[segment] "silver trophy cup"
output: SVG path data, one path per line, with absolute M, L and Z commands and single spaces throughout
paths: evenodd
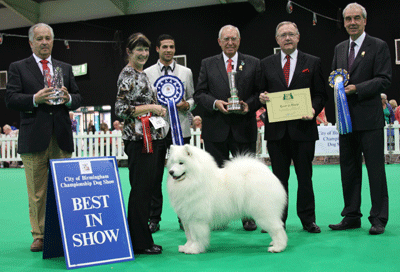
M 232 97 L 228 98 L 228 103 L 227 110 L 230 111 L 241 111 L 242 109 L 240 103 L 239 97 L 237 96 L 238 92 L 237 88 L 236 87 L 236 71 L 231 71 L 233 72 L 228 72 L 228 78 L 231 96 Z
M 52 105 L 58 105 L 62 103 L 63 102 L 62 95 L 63 97 L 63 92 L 61 89 L 64 84 L 63 81 L 63 75 L 62 68 L 60 67 L 55 67 L 54 71 L 54 75 L 52 76 L 46 71 L 44 71 L 44 83 L 46 88 L 50 87 L 54 87 L 54 94 L 53 94 L 49 96 L 53 99 L 49 100 Z

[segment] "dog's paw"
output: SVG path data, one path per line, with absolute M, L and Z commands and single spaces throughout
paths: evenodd
M 182 253 L 185 253 L 186 249 L 186 246 L 184 245 L 179 245 L 178 247 L 178 251 Z
M 199 245 L 193 244 L 189 245 L 191 246 L 179 246 L 179 252 L 182 252 L 186 254 L 199 254 L 205 252 L 205 247 Z
M 275 246 L 273 245 L 268 248 L 268 252 L 274 253 L 278 253 L 284 251 L 286 247 L 287 246 L 281 245 L 277 245 Z M 272 242 L 271 243 L 272 245 Z

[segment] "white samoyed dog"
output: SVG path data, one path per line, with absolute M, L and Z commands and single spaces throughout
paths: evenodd
M 286 248 L 288 239 L 281 218 L 287 199 L 287 195 L 279 180 L 264 163 L 251 156 L 240 156 L 226 162 L 223 168 L 219 168 L 211 155 L 203 150 L 191 145 L 171 146 L 167 167 L 169 172 L 167 186 L 171 205 L 181 220 L 184 227 L 187 240 L 186 245 L 179 245 L 179 251 L 188 254 L 198 254 L 206 251 L 210 240 L 210 229 L 227 225 L 230 221 L 247 217 L 253 218 L 260 227 L 268 232 L 272 239 L 268 252 L 281 252 Z

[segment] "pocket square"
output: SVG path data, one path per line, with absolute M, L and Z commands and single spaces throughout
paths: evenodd
M 305 69 L 301 72 L 304 73 L 309 73 L 310 72 L 308 68 L 306 69 Z

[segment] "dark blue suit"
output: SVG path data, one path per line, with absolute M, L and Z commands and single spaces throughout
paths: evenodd
M 270 158 L 273 172 L 280 180 L 287 192 L 291 161 L 293 160 L 298 182 L 297 205 L 297 213 L 303 225 L 306 226 L 316 221 L 315 214 L 315 205 L 314 194 L 312 184 L 312 162 L 314 157 L 315 147 L 315 142 L 318 138 L 318 132 L 315 117 L 311 120 L 294 120 L 270 123 L 267 114 L 265 124 L 265 137 Z M 328 98 L 326 91 L 326 79 L 322 76 L 321 62 L 320 58 L 298 51 L 297 61 L 292 79 L 288 87 L 283 73 L 280 53 L 267 57 L 261 61 L 261 68 L 262 72 L 261 83 L 261 92 L 266 92 L 270 93 L 307 88 L 310 88 L 311 100 L 316 116 L 321 112 Z M 287 218 L 287 206 L 282 220 L 285 222 Z
M 342 212 L 345 220 L 357 220 L 362 216 L 360 208 L 361 202 L 362 157 L 364 153 L 365 162 L 368 172 L 372 206 L 369 218 L 372 225 L 379 225 L 386 226 L 388 218 L 388 197 L 386 177 L 384 165 L 384 119 L 380 94 L 390 86 L 392 73 L 390 54 L 388 46 L 385 41 L 372 37 L 367 34 L 360 48 L 349 73 L 350 77 L 349 84 L 356 85 L 356 93 L 347 96 L 353 129 L 352 133 L 339 136 L 341 173 L 345 207 Z M 349 39 L 335 46 L 332 70 L 342 68 L 347 70 L 347 63 L 349 48 Z
M 46 150 L 49 145 L 53 131 L 55 133 L 59 147 L 64 151 L 73 152 L 74 148 L 72 135 L 71 122 L 69 115 L 69 110 L 74 110 L 80 106 L 81 102 L 81 97 L 73 75 L 71 65 L 52 59 L 53 67 L 57 66 L 62 67 L 64 84 L 71 96 L 72 102 L 70 109 L 64 105 L 52 106 L 45 104 L 41 104 L 36 107 L 33 104 L 33 95 L 44 88 L 44 78 L 33 56 L 13 63 L 9 67 L 8 81 L 5 101 L 7 107 L 20 112 L 20 125 L 18 143 L 18 153 L 32 153 Z
M 249 108 L 249 112 L 245 115 L 232 113 L 230 114 L 224 114 L 219 111 L 213 109 L 214 100 L 222 100 L 227 102 L 229 97 L 231 97 L 226 67 L 225 66 L 223 55 L 219 54 L 202 60 L 201 67 L 194 97 L 196 103 L 205 109 L 202 118 L 202 137 L 204 141 L 206 150 L 216 159 L 217 163 L 221 166 L 223 161 L 229 159 L 229 151 L 225 150 L 221 153 L 219 147 L 226 145 L 233 146 L 230 150 L 234 156 L 238 152 L 247 150 L 255 153 L 255 145 L 257 138 L 256 111 L 261 107 L 258 97 L 261 71 L 259 59 L 238 52 L 238 66 L 236 69 L 236 84 L 239 99 L 248 104 Z

